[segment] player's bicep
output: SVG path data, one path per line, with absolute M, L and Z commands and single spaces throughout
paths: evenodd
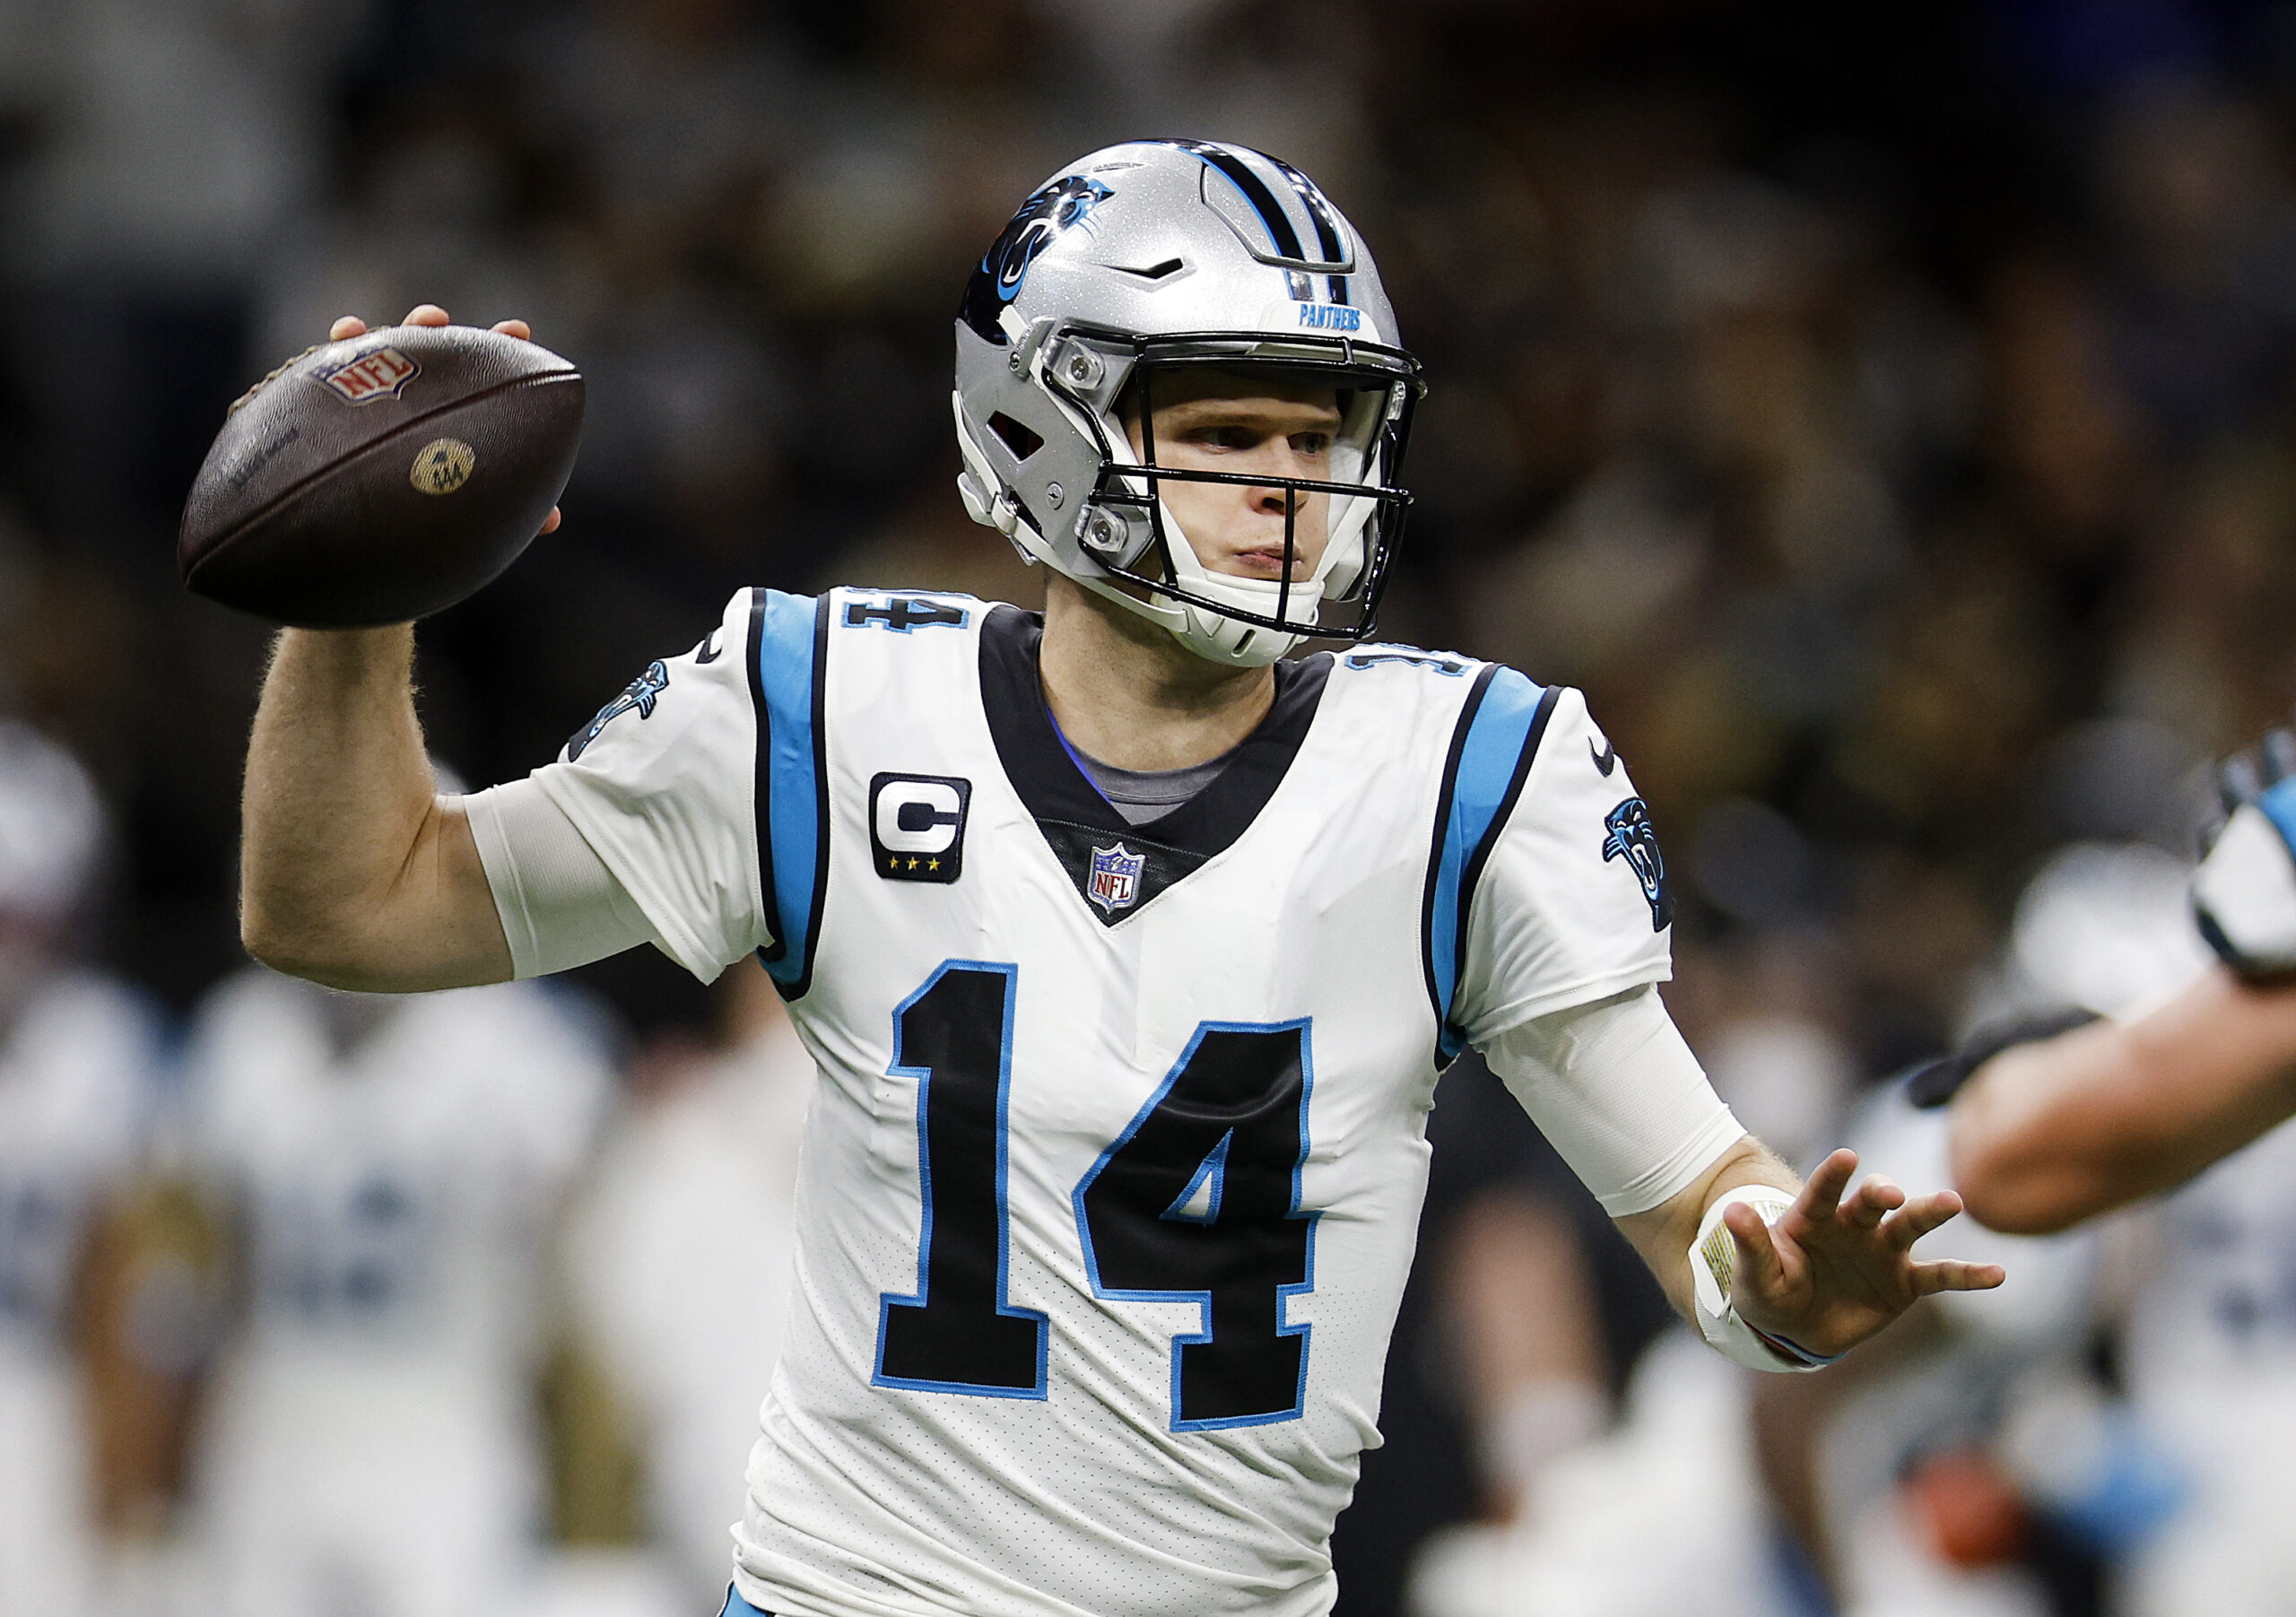
M 1548 721 L 1531 735 L 1518 793 L 1493 830 L 1467 902 L 1458 990 L 1448 1018 L 1470 1042 L 1481 1045 L 1498 1031 L 1567 1007 L 1609 996 L 1671 976 L 1670 928 L 1673 905 L 1665 862 L 1647 806 L 1575 690 L 1554 691 Z
M 660 944 L 660 936 L 611 870 L 538 781 L 528 778 L 461 800 L 517 978 L 526 979 L 570 969 L 647 943 Z
M 528 778 L 572 827 L 663 952 L 704 980 L 772 936 L 764 917 L 757 836 L 756 756 L 760 732 L 748 675 L 751 593 L 741 593 L 710 635 L 687 653 L 653 661 L 571 739 L 559 759 Z M 569 893 L 592 926 L 605 928 L 616 893 L 581 887 L 580 862 L 567 845 L 565 874 L 577 884 Z M 597 944 L 630 935 L 626 927 L 597 932 Z

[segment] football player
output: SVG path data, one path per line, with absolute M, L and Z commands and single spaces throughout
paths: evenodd
M 148 1009 L 116 983 L 71 964 L 64 943 L 100 860 L 104 819 L 93 785 L 72 755 L 22 723 L 0 719 L 0 1617 L 76 1617 L 95 1608 L 98 1553 L 92 1432 L 85 1361 L 74 1347 L 87 1323 L 74 1305 L 88 1300 L 85 1268 L 91 1233 L 140 1160 L 157 1095 L 157 1032 Z
M 2296 1115 L 2296 735 L 2275 730 L 2255 752 L 2229 761 L 2223 778 L 2229 817 L 2192 882 L 2196 920 L 2220 962 L 2142 1015 L 2032 1030 L 2048 1038 L 1995 1037 L 1940 1070 L 1940 1090 L 1962 1080 L 1952 1098 L 1953 1179 L 1984 1223 L 2013 1233 L 2049 1232 L 2179 1185 Z
M 649 942 L 705 978 L 758 951 L 821 1071 L 804 1145 L 795 1308 L 752 1458 L 728 1611 L 809 1614 L 1322 1613 L 1335 1598 L 1327 1540 L 1375 1430 L 1383 1358 L 1413 1246 L 1436 1075 L 1465 1047 L 1482 1048 L 1711 1343 L 1749 1366 L 1790 1371 L 1831 1361 L 1928 1292 L 1996 1285 L 1996 1268 L 1912 1260 L 1911 1243 L 1959 1209 L 1948 1191 L 1911 1199 L 1838 1152 L 1803 1187 L 1719 1102 L 1662 1007 L 1672 898 L 1645 805 L 1578 695 L 1465 656 L 1366 643 L 1409 499 L 1398 475 L 1422 379 L 1354 228 L 1297 169 L 1239 146 L 1170 140 L 1111 146 L 1068 165 L 1029 198 L 971 274 L 956 324 L 955 415 L 966 508 L 1050 570 L 1043 617 L 966 597 L 883 590 L 744 591 L 691 650 L 656 661 L 533 777 L 463 799 L 433 795 L 408 694 L 410 630 L 283 634 L 250 741 L 242 924 L 262 959 L 335 983 L 404 990 L 542 974 Z M 1287 657 L 1316 635 L 1342 651 Z
M 637 1421 L 645 1500 L 666 1569 L 680 1588 L 706 1593 L 726 1583 L 726 1514 L 786 1326 L 796 1238 L 793 1213 L 804 1119 L 815 1072 L 770 979 L 757 964 L 736 964 L 716 985 L 728 1039 L 723 1050 L 693 1069 L 648 1082 L 608 1136 L 568 1230 L 566 1271 L 578 1318 Z
M 294 1617 L 331 1608 L 423 1617 L 489 1611 L 518 1586 L 541 1491 L 529 1405 L 540 1335 L 538 1272 L 560 1195 L 582 1157 L 612 1084 L 594 1032 L 536 986 L 497 987 L 416 999 L 336 993 L 251 969 L 219 985 L 202 1006 L 186 1053 L 188 1120 L 197 1168 L 244 1236 L 247 1316 L 222 1354 L 201 1423 L 195 1484 L 202 1538 L 219 1578 L 214 1609 L 227 1617 Z

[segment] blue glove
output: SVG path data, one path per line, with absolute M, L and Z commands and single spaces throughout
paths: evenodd
M 2205 938 L 2234 971 L 2252 981 L 2273 981 L 2296 974 L 2296 735 L 2283 729 L 2268 733 L 2254 753 L 2237 755 L 2224 764 L 2221 780 L 2228 816 L 2194 878 L 2196 917 Z

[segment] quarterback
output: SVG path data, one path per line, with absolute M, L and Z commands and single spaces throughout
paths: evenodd
M 807 1617 L 1187 1617 L 1244 1612 L 1315 1617 L 1335 1597 L 1327 1541 L 1375 1430 L 1385 1352 L 1413 1249 L 1437 1075 L 1465 1047 L 1483 1050 L 1713 1344 L 1750 1367 L 1792 1371 L 1831 1361 L 1929 1292 L 1997 1285 L 1994 1267 L 1913 1259 L 1912 1243 L 1959 1210 L 1950 1191 L 1912 1199 L 1838 1152 L 1802 1187 L 1719 1102 L 1662 1007 L 1672 903 L 1648 813 L 1578 694 L 1462 656 L 1368 642 L 1406 504 L 1400 466 L 1422 379 L 1356 231 L 1306 176 L 1257 152 L 1163 140 L 1114 146 L 1074 162 L 1030 196 L 970 277 L 954 329 L 961 499 L 1049 574 L 1044 614 L 934 592 L 744 590 L 691 650 L 658 659 L 530 778 L 465 797 L 434 795 L 409 697 L 409 630 L 283 634 L 255 721 L 247 787 L 242 925 L 251 951 L 281 969 L 349 987 L 421 989 L 543 974 L 649 943 L 703 978 L 760 953 L 820 1071 L 804 1140 L 792 1319 L 750 1467 L 728 1610 Z

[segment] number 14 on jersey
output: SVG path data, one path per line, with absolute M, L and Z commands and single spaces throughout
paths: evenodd
M 1200 1308 L 1200 1328 L 1172 1338 L 1170 1427 L 1176 1430 L 1212 1430 L 1294 1420 L 1301 1411 L 1309 1326 L 1286 1323 L 1288 1300 L 1311 1290 L 1315 1213 L 1300 1207 L 1312 1073 L 1308 1021 L 1273 1024 L 1203 1023 L 1158 1091 L 1075 1186 L 1071 1199 L 1093 1293 L 1109 1300 L 1189 1302 Z M 951 961 L 896 1010 L 894 1074 L 917 1080 L 922 1218 L 917 1291 L 883 1297 L 874 1380 L 880 1385 L 954 1394 L 1036 1399 L 1046 1397 L 1050 1325 L 1045 1314 L 1008 1302 L 1010 1228 L 1005 1193 L 1016 966 Z

